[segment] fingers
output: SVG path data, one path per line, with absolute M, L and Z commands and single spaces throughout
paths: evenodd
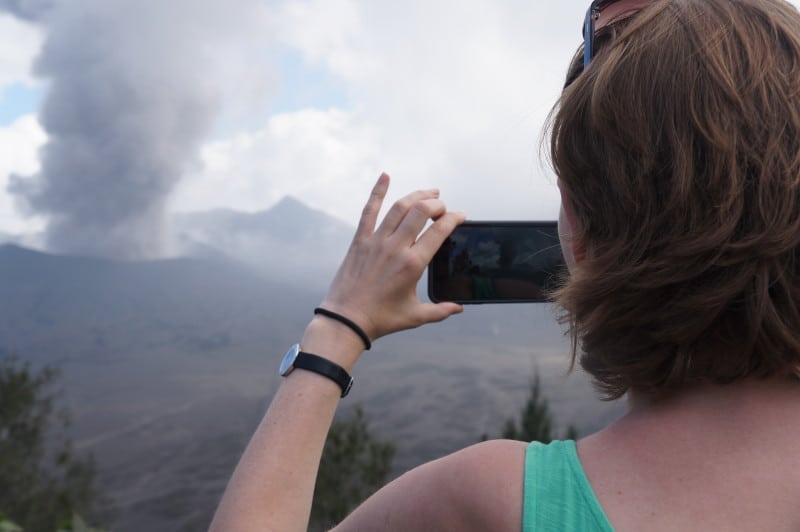
M 454 230 L 457 226 L 464 222 L 465 218 L 464 213 L 458 212 L 447 212 L 439 217 L 416 241 L 414 248 L 425 262 L 429 262 L 445 240 Z
M 438 198 L 439 194 L 439 190 L 433 189 L 432 190 L 418 191 L 413 192 L 402 198 L 395 203 L 384 218 L 377 231 L 377 233 L 385 237 L 390 235 L 395 232 L 414 204 L 421 201 Z
M 365 238 L 371 236 L 374 232 L 379 212 L 388 189 L 390 179 L 386 173 L 382 173 L 372 190 L 369 198 L 363 210 L 356 233 L 356 238 Z
M 402 242 L 406 242 L 409 246 L 414 243 L 427 222 L 432 219 L 436 219 L 442 216 L 446 211 L 446 206 L 440 199 L 428 199 L 414 203 L 408 211 L 393 236 Z

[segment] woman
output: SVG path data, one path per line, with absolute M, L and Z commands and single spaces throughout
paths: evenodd
M 552 120 L 552 157 L 562 196 L 560 235 L 571 274 L 556 296 L 572 329 L 573 353 L 608 398 L 628 395 L 630 409 L 621 420 L 577 443 L 556 442 L 547 446 L 513 441 L 488 441 L 419 467 L 386 486 L 348 517 L 336 530 L 771 530 L 800 530 L 800 268 L 800 14 L 782 0 L 623 0 L 594 2 L 587 17 L 585 49 L 577 55 Z M 386 175 L 380 177 L 366 206 L 354 242 L 321 307 L 336 313 L 314 317 L 301 341 L 302 347 L 350 371 L 366 344 L 382 335 L 444 319 L 463 310 L 456 304 L 420 304 L 414 287 L 430 257 L 464 215 L 447 211 L 436 191 L 417 191 L 395 204 L 376 230 L 376 216 L 389 183 Z M 215 530 L 304 530 L 307 525 L 315 476 L 323 444 L 342 390 L 333 379 L 301 369 L 286 378 L 231 479 L 212 526 Z M 416 239 L 429 218 L 435 222 Z

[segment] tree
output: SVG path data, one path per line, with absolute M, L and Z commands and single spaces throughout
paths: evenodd
M 538 441 L 544 443 L 550 443 L 553 439 L 555 421 L 550 411 L 548 400 L 542 395 L 539 375 L 536 371 L 531 381 L 530 394 L 520 415 L 520 420 L 516 421 L 513 417 L 506 420 L 501 437 L 505 439 L 510 439 L 526 441 Z M 569 425 L 562 439 L 577 439 L 579 434 L 573 425 Z M 484 434 L 482 440 L 488 439 L 488 435 Z
M 106 532 L 100 529 L 92 528 L 87 526 L 80 516 L 75 515 L 70 522 L 64 523 L 62 527 L 54 532 Z M 24 532 L 24 530 L 1 513 L 0 514 L 0 532 Z
M 390 442 L 376 439 L 371 433 L 362 408 L 356 405 L 352 418 L 346 421 L 334 421 L 325 444 L 314 493 L 314 500 L 311 512 L 311 529 L 326 530 L 341 521 L 359 504 L 384 484 L 390 471 L 396 447 Z
M 56 369 L 46 366 L 37 370 L 32 369 L 28 362 L 20 362 L 16 357 L 0 355 L 0 510 L 8 517 L 3 519 L 8 523 L 12 522 L 29 531 L 49 531 L 73 526 L 76 514 L 85 515 L 89 512 L 92 495 L 93 464 L 90 459 L 76 457 L 67 434 L 69 419 L 65 411 L 56 409 L 57 392 L 53 388 L 59 374 Z
M 0 513 L 0 532 L 23 532 L 23 529 L 8 519 L 4 514 Z

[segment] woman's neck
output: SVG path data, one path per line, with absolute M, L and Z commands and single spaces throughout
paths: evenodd
M 727 410 L 743 408 L 745 405 L 762 406 L 784 404 L 786 400 L 797 401 L 796 405 L 800 405 L 800 378 L 794 375 L 758 379 L 748 379 L 724 385 L 709 383 L 696 384 L 658 397 L 636 390 L 630 390 L 627 395 L 628 409 L 629 415 L 638 415 L 639 413 L 666 412 L 677 410 L 710 408 Z

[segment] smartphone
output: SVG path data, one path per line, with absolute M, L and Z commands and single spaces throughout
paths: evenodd
M 457 227 L 436 253 L 428 268 L 428 295 L 432 302 L 449 301 L 466 304 L 546 302 L 550 291 L 556 287 L 565 270 L 565 264 L 558 237 L 557 222 L 487 221 L 468 221 Z

